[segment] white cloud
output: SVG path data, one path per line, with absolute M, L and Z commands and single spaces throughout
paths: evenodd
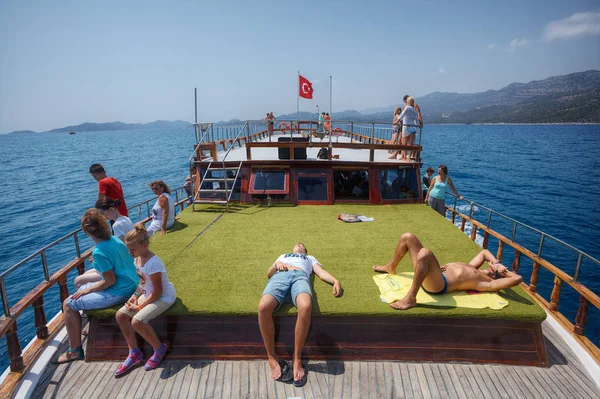
M 509 44 L 509 50 L 511 51 L 515 51 L 515 49 L 522 47 L 526 47 L 530 45 L 531 45 L 531 41 L 530 41 L 526 39 L 516 38 L 512 40 L 511 40 Z
M 543 39 L 548 42 L 555 40 L 572 38 L 584 36 L 600 35 L 600 12 L 580 12 L 560 20 L 552 21 L 546 25 L 543 34 Z
M 497 45 L 493 43 L 488 45 L 488 49 L 494 49 L 496 46 Z
M 439 73 L 442 74 L 446 74 L 446 70 L 443 68 L 439 68 Z

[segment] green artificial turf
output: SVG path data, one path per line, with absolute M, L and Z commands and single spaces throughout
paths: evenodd
M 537 322 L 546 318 L 545 312 L 519 287 L 499 292 L 510 303 L 503 310 L 431 307 L 421 305 L 406 311 L 395 311 L 379 299 L 379 291 L 372 279 L 372 264 L 386 264 L 391 257 L 400 236 L 405 232 L 415 233 L 424 245 L 433 250 L 441 264 L 453 261 L 468 261 L 482 249 L 443 217 L 425 205 L 360 205 L 340 204 L 329 206 L 257 206 L 239 207 L 236 212 L 221 214 L 209 206 L 202 211 L 184 210 L 175 229 L 165 236 L 154 236 L 150 247 L 165 261 L 170 280 L 175 284 L 179 300 L 170 310 L 168 314 L 221 315 L 257 315 L 257 305 L 267 281 L 266 271 L 280 254 L 290 252 L 295 244 L 301 240 L 322 265 L 341 282 L 344 292 L 341 298 L 333 298 L 331 286 L 314 276 L 314 292 L 313 315 L 341 316 L 350 315 L 441 317 L 471 317 L 505 319 Z M 342 212 L 355 213 L 375 218 L 375 222 L 345 223 L 337 220 L 337 215 Z M 413 270 L 408 255 L 399 265 L 399 271 Z M 116 308 L 92 312 L 99 317 L 113 316 Z M 287 305 L 278 311 L 278 315 L 296 314 L 296 309 Z

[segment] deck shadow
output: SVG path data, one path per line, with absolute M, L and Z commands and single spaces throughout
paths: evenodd
M 544 338 L 546 348 L 548 353 L 549 367 L 556 365 L 567 365 L 570 363 L 567 359 L 555 345 L 545 333 Z
M 534 302 L 531 301 L 524 297 L 519 295 L 511 289 L 509 288 L 510 289 L 500 290 L 502 291 L 497 291 L 497 294 L 504 299 L 509 300 L 507 301 L 512 301 L 527 305 L 534 305 Z
M 172 227 L 168 228 L 168 232 L 174 232 L 183 230 L 187 228 L 188 226 L 188 224 L 182 222 L 176 219 Z

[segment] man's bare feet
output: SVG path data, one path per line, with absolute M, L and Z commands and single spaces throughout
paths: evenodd
M 416 306 L 417 302 L 416 303 L 416 298 L 406 296 L 400 300 L 390 303 L 390 306 L 395 309 L 400 310 L 406 310 L 415 306 Z
M 271 368 L 272 378 L 276 380 L 280 378 L 282 373 L 281 367 L 279 364 L 277 359 L 273 358 L 269 358 L 268 361 L 269 367 Z
M 396 157 L 396 155 L 391 155 L 393 156 L 389 156 L 388 159 L 395 159 Z
M 294 359 L 293 362 L 293 368 L 294 378 L 293 376 L 294 381 L 298 381 L 302 379 L 305 375 L 305 371 L 301 361 L 301 359 Z
M 374 265 L 373 268 L 374 271 L 384 273 L 395 274 L 396 268 L 388 264 L 389 265 L 380 266 Z

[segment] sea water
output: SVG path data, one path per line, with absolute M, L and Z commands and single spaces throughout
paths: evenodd
M 600 215 L 597 204 L 600 193 L 600 125 L 430 125 L 423 128 L 423 168 L 445 164 L 459 193 L 467 198 L 561 239 L 596 258 L 600 258 Z M 193 128 L 174 130 L 148 130 L 66 133 L 0 135 L 0 177 L 4 191 L 0 198 L 3 220 L 0 224 L 0 271 L 4 271 L 33 252 L 78 228 L 81 215 L 94 204 L 97 197 L 97 183 L 88 172 L 91 163 L 102 163 L 108 174 L 121 180 L 128 206 L 153 198 L 149 183 L 157 179 L 163 180 L 172 188 L 183 186 L 194 141 Z M 6 278 L 9 302 L 12 306 L 43 279 L 42 263 L 39 256 Z M 542 256 L 573 276 L 578 255 L 545 238 Z M 68 239 L 47 253 L 50 275 L 75 256 L 73 240 Z M 600 293 L 600 268 L 584 259 L 578 279 L 596 293 Z M 579 295 L 563 283 L 560 311 L 573 322 L 579 305 Z M 18 333 L 23 348 L 36 334 L 31 306 L 18 320 Z M 58 286 L 54 286 L 44 296 L 44 306 L 48 319 L 60 310 Z M 536 252 L 541 237 L 519 226 L 514 239 Z M 591 306 L 585 334 L 598 345 L 600 330 L 598 312 Z M 553 286 L 551 273 L 541 269 L 538 290 L 548 299 Z M 494 216 L 490 227 L 511 238 L 513 225 Z M 532 266 L 523 255 L 520 270 L 528 284 Z M 8 366 L 4 338 L 0 347 L 0 369 Z M 134 210 L 130 215 L 134 221 L 147 216 L 143 206 L 140 212 Z M 487 212 L 475 206 L 474 211 L 479 220 L 487 221 Z M 506 245 L 504 263 L 511 264 L 514 252 Z M 83 250 L 93 244 L 82 234 L 78 234 Z M 470 205 L 460 201 L 456 204 L 463 213 L 470 213 Z M 76 274 L 74 270 L 69 276 L 69 291 L 74 292 L 72 281 Z M 490 249 L 495 252 L 494 240 L 490 240 Z M 454 200 L 448 196 L 447 203 L 452 205 Z

